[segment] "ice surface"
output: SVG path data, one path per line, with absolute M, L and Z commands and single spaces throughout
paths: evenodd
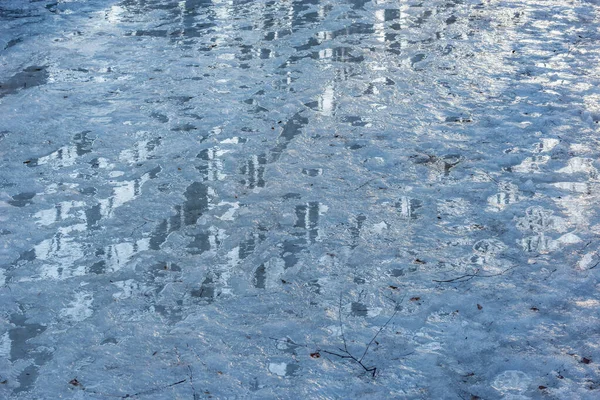
M 235 398 L 600 399 L 599 235 L 600 5 L 597 1 L 355 0 L 1 0 L 0 11 L 0 399 L 117 398 L 166 399 Z

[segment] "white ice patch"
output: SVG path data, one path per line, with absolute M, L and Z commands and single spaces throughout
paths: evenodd
M 114 185 L 113 196 L 106 199 L 100 199 L 101 215 L 105 218 L 110 218 L 113 216 L 114 210 L 129 202 L 141 194 L 141 187 L 151 178 L 147 172 L 139 178 L 134 180 L 117 182 L 110 182 Z
M 231 138 L 225 139 L 220 142 L 222 144 L 239 144 L 240 142 L 240 138 L 238 137 L 235 137 Z
M 11 342 L 8 331 L 1 336 L 0 337 L 0 358 L 7 359 L 9 358 L 11 350 Z
M 106 11 L 106 15 L 105 17 L 108 22 L 112 24 L 117 24 L 122 21 L 123 16 L 126 15 L 126 11 L 123 7 L 114 5 L 116 6 L 109 7 L 111 8 Z
M 531 157 L 528 157 L 524 160 L 520 164 L 513 167 L 513 172 L 526 173 L 530 173 L 537 174 L 542 172 L 540 166 L 544 165 L 550 160 L 550 156 L 535 156 Z
M 559 189 L 576 193 L 585 194 L 591 194 L 592 189 L 590 183 L 586 182 L 558 182 L 550 184 Z
M 287 364 L 285 363 L 269 363 L 269 367 L 268 367 L 270 372 L 279 376 L 285 376 L 287 371 Z
M 45 240 L 34 246 L 35 253 L 37 259 L 63 263 L 63 265 L 70 265 L 76 260 L 82 257 L 84 253 L 82 244 L 76 241 L 68 234 L 74 231 L 85 231 L 86 227 L 87 226 L 79 224 L 77 225 L 65 228 L 60 228 L 58 233 L 53 238 Z
M 560 139 L 550 138 L 545 138 L 547 139 L 542 139 L 540 143 L 535 146 L 533 150 L 534 153 L 539 153 L 546 152 L 550 151 L 560 143 Z
M 323 115 L 328 116 L 332 116 L 335 107 L 334 96 L 335 98 L 335 93 L 333 84 L 329 84 L 331 85 L 326 86 L 323 94 L 319 97 L 318 101 L 318 105 L 319 109 Z
M 70 278 L 77 276 L 82 276 L 86 274 L 85 266 L 76 266 L 78 267 L 69 266 L 66 268 L 59 264 L 46 264 L 40 267 L 39 280 L 43 280 L 52 279 L 62 280 Z
M 570 145 L 570 150 L 575 153 L 590 153 L 594 151 L 592 147 L 590 145 L 581 143 L 574 143 Z
M 56 209 L 57 208 L 50 208 L 52 209 L 42 210 L 38 211 L 34 216 L 34 217 L 37 221 L 35 222 L 39 225 L 46 226 L 50 225 L 58 220 L 58 218 L 57 214 L 59 214 Z
M 516 219 L 517 223 L 516 224 L 517 229 L 522 231 L 545 232 L 551 231 L 564 232 L 567 228 L 567 221 L 560 217 L 553 216 L 553 210 L 548 210 L 538 206 L 534 206 L 526 209 L 525 216 Z
M 568 233 L 559 237 L 558 239 L 553 239 L 543 233 L 540 234 L 526 237 L 518 241 L 518 242 L 522 247 L 524 251 L 532 252 L 547 253 L 559 250 L 569 245 L 580 243 L 583 240 L 573 233 Z
M 96 159 L 97 167 L 100 169 L 107 169 L 109 170 L 114 168 L 114 164 L 110 163 L 107 159 L 103 157 L 100 157 Z
M 556 246 L 560 246 L 565 245 L 580 243 L 582 241 L 581 238 L 573 233 L 568 233 L 564 235 L 563 235 L 556 240 Z
M 235 220 L 234 215 L 237 209 L 239 209 L 239 202 L 221 202 L 216 206 L 220 206 L 229 205 L 230 207 L 222 216 L 218 217 L 220 220 L 225 221 L 233 221 Z
M 370 228 L 368 232 L 372 235 L 380 235 L 384 232 L 383 231 L 388 229 L 388 224 L 384 221 L 381 222 L 377 224 L 375 224 L 371 227 Z
M 112 245 L 105 247 L 104 256 L 106 263 L 106 272 L 115 272 L 121 269 L 135 255 L 142 251 L 149 250 L 149 238 L 145 238 L 134 242 L 125 242 Z
M 61 202 L 57 204 L 52 208 L 38 211 L 34 216 L 38 225 L 47 226 L 59 221 L 65 220 L 72 217 L 81 217 L 80 213 L 72 212 L 75 209 L 80 208 L 85 206 L 85 203 L 81 201 L 67 201 L 65 202 Z
M 58 314 L 63 318 L 75 322 L 79 322 L 84 320 L 92 316 L 93 312 L 92 306 L 93 302 L 93 294 L 90 292 L 85 292 L 83 291 L 75 293 L 74 300 L 70 303 L 68 307 L 62 309 Z
M 559 173 L 571 174 L 578 173 L 587 173 L 596 175 L 598 172 L 596 168 L 593 165 L 594 160 L 590 158 L 573 157 L 569 160 L 567 166 L 556 171 Z
M 512 394 L 517 394 L 521 392 L 525 392 L 528 388 L 532 381 L 532 379 L 525 373 L 521 371 L 515 370 L 508 370 L 498 375 L 492 383 L 492 387 L 501 393 L 506 394 L 506 393 L 517 392 Z
M 586 254 L 578 261 L 576 268 L 578 270 L 586 270 L 591 268 L 592 267 L 598 262 L 597 253 L 598 252 L 594 251 Z
M 53 168 L 61 168 L 68 167 L 74 165 L 76 161 L 79 156 L 76 146 L 65 146 L 47 156 L 42 157 L 38 159 L 37 164 L 40 165 L 48 165 Z
M 585 300 L 575 301 L 575 304 L 579 307 L 586 308 L 590 308 L 597 309 L 600 305 L 600 301 L 599 301 L 595 299 L 587 299 L 589 300 Z

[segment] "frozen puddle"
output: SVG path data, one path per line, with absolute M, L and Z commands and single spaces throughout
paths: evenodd
M 0 170 L 0 398 L 321 398 L 600 399 L 598 335 L 600 203 L 598 38 L 600 7 L 595 1 L 486 2 L 466 0 L 285 0 L 228 1 L 206 0 L 122 0 L 38 1 L 2 0 L 0 7 Z

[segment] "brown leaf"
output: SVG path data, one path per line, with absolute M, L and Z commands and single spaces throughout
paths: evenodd
M 541 390 L 547 389 L 547 387 L 542 385 L 541 385 L 537 388 Z
M 398 287 L 393 285 L 389 285 L 389 288 L 395 290 L 399 289 L 398 288 Z
M 532 307 L 529 309 L 535 312 L 537 312 L 540 310 L 536 307 Z
M 422 260 L 417 258 L 417 259 L 414 260 L 415 263 L 420 264 L 426 264 L 426 262 Z
M 421 298 L 417 296 L 415 297 L 413 297 L 409 300 L 412 301 L 419 301 Z
M 482 310 L 483 307 L 479 304 L 477 304 L 477 306 L 478 310 Z
M 583 357 L 581 361 L 581 362 L 585 364 L 589 364 L 593 361 L 591 359 L 584 357 Z
M 319 356 L 321 356 L 319 352 L 313 352 L 315 353 L 311 353 L 310 356 L 311 358 L 315 358 L 316 359 L 321 357 Z
M 75 378 L 70 381 L 69 380 L 69 384 L 73 385 L 73 386 L 77 387 L 81 386 L 80 382 Z

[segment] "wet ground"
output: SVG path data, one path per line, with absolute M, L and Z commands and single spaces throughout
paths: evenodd
M 100 398 L 179 399 L 226 398 L 596 399 L 600 396 L 599 195 L 600 6 L 594 1 L 469 1 L 302 0 L 256 1 L 218 0 L 32 1 L 2 0 L 0 8 L 0 397 L 12 399 Z

